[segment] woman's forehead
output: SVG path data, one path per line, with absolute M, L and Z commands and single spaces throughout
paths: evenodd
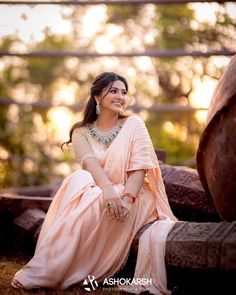
M 103 89 L 115 88 L 119 88 L 117 89 L 124 90 L 122 89 L 126 90 L 126 85 L 124 84 L 125 83 L 119 80 L 117 80 L 115 81 L 110 84 L 105 88 Z

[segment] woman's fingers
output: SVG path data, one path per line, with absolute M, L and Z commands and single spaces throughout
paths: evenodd
M 117 209 L 119 218 L 121 218 L 123 213 L 123 208 L 122 204 L 120 200 L 118 200 L 117 205 Z
M 129 214 L 130 214 L 128 210 L 124 210 L 122 215 L 120 219 L 121 222 L 123 222 L 127 220 L 129 216 Z
M 115 203 L 113 208 L 114 216 L 116 219 L 120 219 L 118 218 L 120 217 L 118 207 L 116 203 Z
M 108 212 L 109 216 L 113 217 L 111 218 L 116 218 L 118 220 L 120 219 L 123 211 L 123 208 L 119 199 L 117 198 L 113 198 L 106 201 L 106 207 L 108 208 Z
M 130 214 L 130 212 L 132 208 L 132 204 L 121 202 L 121 200 L 117 198 L 111 198 L 107 200 L 106 199 L 105 203 L 108 210 L 108 214 L 111 218 L 116 220 L 120 222 L 123 222 L 127 220 Z

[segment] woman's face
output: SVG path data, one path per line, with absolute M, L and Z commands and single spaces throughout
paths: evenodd
M 122 112 L 126 102 L 127 98 L 127 93 L 125 85 L 122 81 L 118 80 L 102 90 L 101 95 L 96 99 L 100 102 L 101 114 L 103 110 L 109 110 L 114 112 L 118 114 Z

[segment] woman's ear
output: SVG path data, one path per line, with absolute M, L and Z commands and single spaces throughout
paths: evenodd
M 98 104 L 100 101 L 100 100 L 99 96 L 94 96 L 95 99 Z

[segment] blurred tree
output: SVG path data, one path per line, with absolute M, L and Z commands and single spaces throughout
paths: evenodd
M 177 103 L 183 105 L 190 105 L 190 98 L 195 86 L 195 78 L 203 79 L 207 76 L 218 80 L 225 66 L 219 66 L 215 61 L 214 57 L 206 58 L 197 58 L 187 57 L 162 59 L 145 57 L 125 58 L 107 57 L 94 59 L 90 58 L 78 59 L 70 57 L 66 58 L 29 58 L 25 59 L 9 57 L 1 58 L 0 92 L 0 98 L 11 97 L 20 102 L 51 102 L 62 103 L 85 102 L 89 95 L 89 88 L 93 78 L 101 71 L 116 71 L 127 77 L 130 85 L 130 92 L 135 98 L 137 103 L 151 106 L 155 103 Z M 0 50 L 10 50 L 22 45 L 29 50 L 74 50 L 123 51 L 140 50 L 158 48 L 182 48 L 199 50 L 212 49 L 219 49 L 223 47 L 234 48 L 236 44 L 235 27 L 236 20 L 229 17 L 226 11 L 226 6 L 222 4 L 216 13 L 216 21 L 214 25 L 207 21 L 200 21 L 196 16 L 194 5 L 151 5 L 135 6 L 84 6 L 61 10 L 62 17 L 71 22 L 71 34 L 54 34 L 51 29 L 45 28 L 43 40 L 26 45 L 17 35 L 1 39 L 0 44 Z M 56 176 L 62 176 L 71 171 L 74 166 L 70 165 L 69 169 L 65 164 L 70 162 L 72 157 L 69 151 L 62 153 L 59 148 L 62 141 L 56 138 L 55 124 L 50 117 L 51 110 L 43 108 L 39 109 L 13 105 L 1 107 L 0 112 L 0 186 L 5 187 L 10 186 L 31 185 L 49 182 Z M 192 161 L 198 143 L 198 139 L 203 127 L 193 114 L 186 114 L 178 113 L 170 114 L 148 113 L 143 111 L 139 113 L 146 120 L 155 148 L 163 148 L 167 153 L 167 159 L 169 163 L 177 165 L 182 164 L 192 165 Z M 53 112 L 59 122 L 57 127 L 58 133 L 62 133 L 67 117 L 61 117 L 61 113 Z M 77 114 L 72 120 L 78 121 Z
M 215 17 L 215 25 L 211 25 L 213 20 L 200 21 L 196 16 L 195 5 L 171 5 L 167 5 L 149 6 L 129 7 L 122 11 L 121 7 L 113 7 L 109 8 L 109 21 L 113 21 L 123 28 L 123 33 L 119 35 L 119 39 L 130 37 L 128 43 L 138 44 L 137 39 L 139 37 L 140 45 L 138 49 L 142 49 L 144 44 L 148 49 L 158 48 L 162 49 L 169 48 L 180 48 L 192 50 L 221 49 L 225 47 L 230 48 L 235 48 L 236 42 L 235 26 L 236 22 L 236 18 L 230 18 L 227 12 L 226 5 L 221 5 L 217 11 Z M 180 57 L 182 58 L 173 58 L 151 59 L 155 69 L 145 73 L 145 65 L 138 70 L 136 65 L 136 70 L 138 77 L 138 82 L 134 85 L 137 91 L 136 96 L 136 100 L 141 103 L 151 97 L 148 103 L 177 103 L 182 105 L 186 105 L 190 104 L 189 98 L 194 89 L 195 78 L 205 79 L 207 76 L 215 79 L 219 79 L 225 67 L 214 65 L 214 57 L 204 58 Z M 202 131 L 202 125 L 194 118 L 193 114 L 162 114 L 149 113 L 147 119 L 147 124 L 155 147 L 165 149 L 168 155 L 167 159 L 169 163 L 176 164 L 189 164 L 194 162 L 189 160 L 194 158 L 199 136 Z M 174 126 L 172 129 L 172 135 L 169 129 L 164 127 L 166 122 L 172 122 Z M 144 72 L 146 77 L 142 79 Z M 152 89 L 156 90 L 154 93 Z
M 52 180 L 55 172 L 55 161 L 53 161 L 54 156 L 49 147 L 53 145 L 50 139 L 51 135 L 47 127 L 48 122 L 47 109 L 35 109 L 25 106 L 7 105 L 9 106 L 1 106 L 0 113 L 0 150 L 1 160 L 0 169 L 1 173 L 0 182 L 0 187 L 31 185 L 41 184 Z M 48 101 L 52 101 L 53 93 L 53 86 L 59 78 L 60 80 L 65 72 L 65 65 L 62 59 L 44 59 L 30 58 L 26 60 L 22 60 L 14 57 L 15 63 L 9 58 L 5 58 L 4 70 L 0 78 L 0 95 L 2 98 L 7 97 L 14 97 L 14 91 L 20 88 L 23 95 L 29 96 L 29 102 L 34 102 L 34 89 L 40 89 L 36 92 L 37 100 Z M 39 50 L 48 49 L 62 49 L 69 46 L 69 42 L 65 37 L 52 35 L 47 31 L 45 31 L 45 39 L 41 42 L 35 45 L 35 49 Z M 15 41 L 15 38 L 5 38 L 0 45 L 0 49 L 9 50 Z M 27 102 L 26 98 L 25 100 L 21 102 Z

